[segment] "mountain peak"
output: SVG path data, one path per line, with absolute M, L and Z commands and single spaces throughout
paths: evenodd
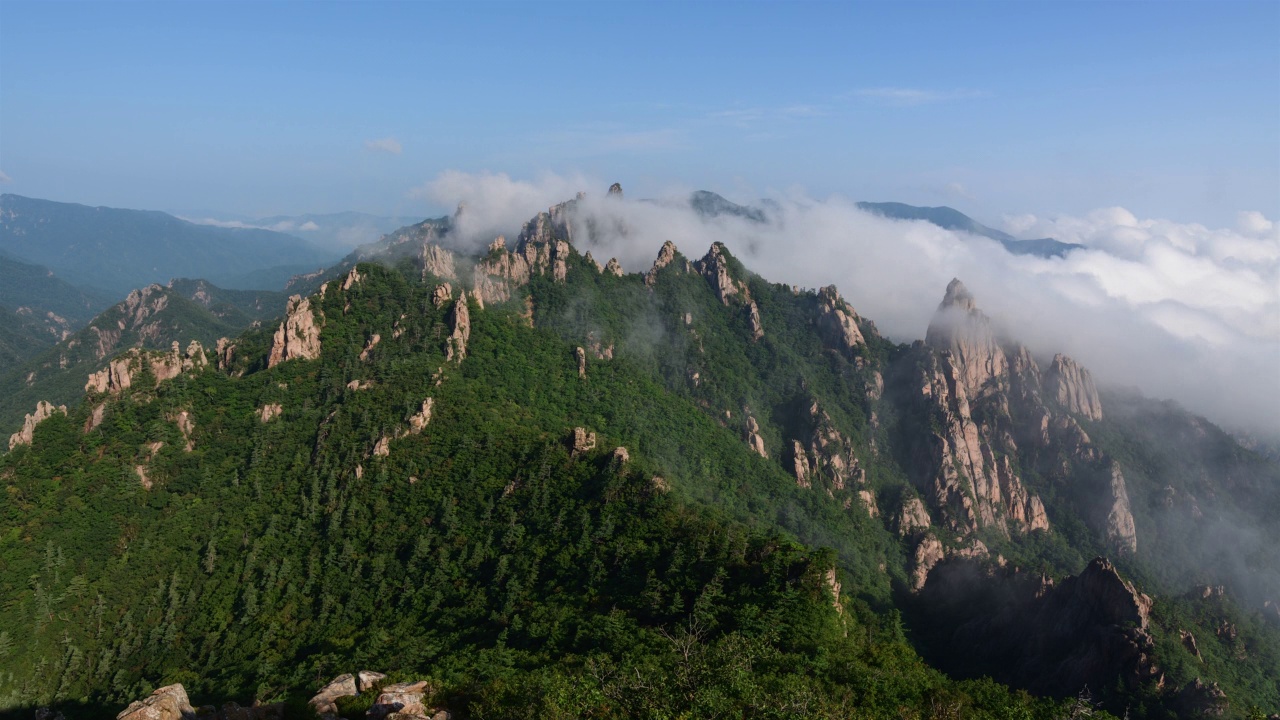
M 939 306 L 938 310 L 943 311 L 950 308 L 957 307 L 970 312 L 977 310 L 976 300 L 961 280 L 957 278 L 953 278 L 948 285 L 943 299 Z

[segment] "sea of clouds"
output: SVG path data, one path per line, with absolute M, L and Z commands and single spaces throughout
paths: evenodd
M 663 242 L 670 239 L 690 258 L 700 257 L 714 240 L 722 242 L 750 269 L 773 281 L 810 288 L 834 284 L 864 317 L 872 319 L 883 333 L 898 341 L 921 339 L 950 279 L 961 277 L 985 312 L 1010 334 L 1042 356 L 1064 351 L 1091 369 L 1100 384 L 1135 388 L 1152 397 L 1172 399 L 1232 429 L 1280 438 L 1280 225 L 1256 212 L 1241 212 L 1236 228 L 1215 228 L 1157 219 L 1139 219 L 1123 208 L 1103 208 L 1081 217 L 1005 216 L 1003 229 L 1021 238 L 1049 237 L 1085 246 L 1057 259 L 1014 255 L 989 239 L 942 229 L 926 222 L 890 220 L 858 209 L 854 201 L 837 196 L 816 199 L 797 190 L 755 205 L 767 211 L 765 224 L 730 215 L 706 218 L 689 208 L 686 194 L 653 200 L 607 198 L 603 183 L 585 177 L 548 174 L 533 180 L 517 180 L 503 174 L 473 174 L 447 171 L 413 193 L 446 208 L 464 204 L 452 241 L 467 249 L 481 248 L 500 233 L 512 238 L 525 220 L 584 189 L 589 191 L 579 204 L 576 228 L 595 227 L 591 237 L 575 236 L 575 244 L 602 262 L 615 256 L 629 273 L 647 271 Z

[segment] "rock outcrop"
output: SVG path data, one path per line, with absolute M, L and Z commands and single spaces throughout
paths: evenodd
M 1109 489 L 1110 495 L 1110 506 L 1106 518 L 1106 536 L 1109 544 L 1119 552 L 1131 555 L 1137 553 L 1137 539 L 1136 530 L 1127 492 L 1125 480 L 1118 463 L 1111 462 Z
M 436 244 L 424 244 L 420 260 L 422 268 L 422 279 L 432 276 L 445 281 L 456 281 L 457 277 L 454 254 Z
M 321 350 L 320 331 L 322 323 L 317 323 L 316 313 L 311 306 L 310 299 L 295 295 L 289 298 L 285 319 L 274 334 L 267 367 L 273 367 L 282 362 L 297 359 L 309 360 L 318 358 Z
M 452 286 L 446 282 L 435 287 L 432 294 L 432 303 L 435 308 L 440 308 L 449 303 L 452 299 Z
M 817 324 L 819 332 L 826 344 L 852 358 L 860 347 L 867 343 L 857 325 L 857 316 L 852 307 L 842 299 L 836 288 L 832 285 L 822 288 L 818 294 L 818 315 Z
M 20 445 L 31 445 L 36 426 L 56 413 L 66 414 L 66 406 L 55 406 L 48 402 L 42 400 L 37 403 L 35 411 L 25 415 L 23 427 L 9 438 L 9 450 L 11 451 Z
M 927 530 L 931 525 L 929 514 L 922 500 L 917 497 L 912 497 L 904 501 L 896 520 L 896 530 L 900 537 L 907 537 Z
M 656 284 L 659 271 L 668 266 L 674 261 L 677 253 L 676 246 L 669 240 L 664 242 L 654 263 L 650 270 L 645 274 L 645 284 L 652 287 Z
M 337 718 L 338 711 L 337 702 L 339 698 L 358 695 L 375 687 L 378 683 L 386 678 L 385 674 L 364 670 L 354 675 L 349 673 L 337 676 L 327 684 L 312 698 L 308 701 L 308 705 L 322 718 L 333 720 Z
M 727 257 L 727 251 L 721 243 L 715 242 L 705 256 L 694 264 L 694 268 L 707 279 L 717 297 L 724 305 L 728 306 L 731 300 L 738 300 L 744 303 L 750 301 L 750 295 L 746 284 L 733 278 L 730 272 Z M 663 258 L 660 253 L 659 259 Z
M 191 705 L 184 687 L 181 683 L 158 688 L 146 699 L 134 702 L 117 715 L 117 720 L 191 720 L 196 717 L 196 711 Z
M 1154 642 L 1149 630 L 1152 601 L 1120 576 L 1110 561 L 1097 557 L 1079 575 L 1065 579 L 1056 588 L 1047 578 L 1010 569 L 984 569 L 965 562 L 944 562 L 934 569 L 920 598 L 923 609 L 927 609 L 932 630 L 947 638 L 943 668 L 953 665 L 969 674 L 984 674 L 1035 692 L 1062 696 L 1075 694 L 1084 688 L 1114 688 L 1118 682 L 1132 688 L 1160 680 L 1161 674 L 1153 661 Z
M 746 416 L 745 439 L 748 445 L 752 451 L 764 458 L 768 458 L 768 455 L 763 438 L 760 434 L 760 428 L 758 423 L 755 418 L 748 414 Z
M 581 347 L 575 347 L 575 355 L 577 363 L 578 373 L 579 378 L 586 378 L 586 366 L 587 358 L 585 349 Z
M 596 434 L 581 427 L 574 427 L 570 441 L 570 447 L 572 455 L 576 457 L 592 450 L 596 447 Z
M 622 277 L 624 273 L 623 269 L 616 258 L 610 258 L 604 269 L 605 273 L 618 277 Z
M 453 308 L 450 321 L 452 331 L 448 343 L 446 359 L 451 362 L 456 359 L 459 363 L 466 357 L 467 343 L 469 339 L 471 326 L 470 321 L 470 316 L 466 292 L 461 290 Z
M 265 423 L 280 415 L 283 410 L 282 405 L 278 403 L 269 403 L 259 408 L 257 412 L 260 422 Z
M 409 433 L 414 434 L 420 433 L 430 422 L 432 415 L 434 402 L 433 398 L 427 397 L 423 402 L 419 410 L 408 419 L 409 427 Z
M 1069 357 L 1058 353 L 1054 358 L 1044 377 L 1044 390 L 1069 412 L 1075 413 L 1095 421 L 1102 420 L 1102 409 L 1098 394 L 1090 373 Z
M 133 348 L 109 362 L 107 367 L 90 375 L 85 386 L 86 393 L 113 396 L 118 395 L 132 387 L 137 376 L 144 368 L 149 370 L 154 379 L 154 387 L 183 373 L 202 369 L 208 366 L 207 355 L 199 342 L 191 341 L 185 352 L 180 351 L 178 342 L 172 343 L 170 351 L 166 353 Z

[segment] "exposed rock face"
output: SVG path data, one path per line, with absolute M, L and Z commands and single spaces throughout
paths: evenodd
M 278 403 L 272 403 L 265 405 L 258 409 L 257 414 L 261 422 L 265 423 L 280 415 L 283 410 L 282 406 Z
M 759 425 L 755 418 L 748 414 L 746 417 L 746 425 L 745 438 L 748 445 L 752 451 L 765 458 L 769 458 L 763 439 L 759 433 L 760 429 Z
M 180 683 L 159 688 L 144 700 L 134 702 L 117 715 L 117 720 L 189 720 L 195 717 L 195 709 L 191 706 L 184 687 Z
M 363 280 L 364 276 L 359 272 L 358 267 L 352 267 L 351 269 L 345 277 L 341 285 L 342 291 L 347 291 Z
M 764 331 L 757 306 L 754 300 L 748 302 L 748 320 L 752 335 L 752 340 L 760 340 L 764 335 Z
M 1111 466 L 1110 494 L 1111 506 L 1106 518 L 1106 536 L 1109 543 L 1120 552 L 1127 554 L 1135 554 L 1137 550 L 1136 529 L 1131 511 L 1124 477 L 1118 464 L 1113 462 Z
M 358 695 L 360 691 L 355 677 L 348 673 L 339 676 L 333 679 L 314 696 L 308 703 L 318 715 L 336 717 L 338 712 L 336 702 L 338 698 Z
M 911 577 L 913 590 L 919 591 L 925 587 L 929 574 L 936 565 L 944 559 L 945 554 L 943 545 L 936 536 L 931 533 L 924 536 L 919 543 L 914 552 Z
M 368 358 L 370 353 L 379 343 L 381 339 L 380 334 L 374 333 L 369 339 L 366 345 L 361 352 L 359 356 L 361 361 L 366 361 Z
M 1090 373 L 1066 355 L 1058 354 L 1054 358 L 1044 377 L 1044 387 L 1046 392 L 1070 412 L 1084 416 L 1095 421 L 1102 419 L 1102 410 L 1097 391 Z
M 834 285 L 822 288 L 818 295 L 818 330 L 827 344 L 851 357 L 857 353 L 857 348 L 864 346 L 866 342 L 856 323 L 857 316 L 852 307 L 842 299 Z
M 729 271 L 725 248 L 721 243 L 715 242 L 703 258 L 694 264 L 695 269 L 707 279 L 718 299 L 726 306 L 730 304 L 730 299 L 741 300 L 745 302 L 750 300 L 749 292 L 745 283 L 734 279 Z
M 598 360 L 612 360 L 614 357 L 614 347 L 612 344 L 604 345 L 598 333 L 592 330 L 588 335 L 588 347 L 594 357 Z
M 625 273 L 616 258 L 611 258 L 606 265 L 604 271 L 617 277 L 620 277 Z
M 452 286 L 447 282 L 439 285 L 433 290 L 432 297 L 432 302 L 434 307 L 439 308 L 443 306 L 452 300 Z
M 927 530 L 931 524 L 928 512 L 922 500 L 916 496 L 904 502 L 897 519 L 897 531 L 900 536 L 905 537 Z
M 1198 646 L 1194 634 L 1189 631 L 1180 629 L 1179 632 L 1180 641 L 1186 650 L 1199 660 L 1204 661 L 1198 649 Z
M 677 251 L 676 246 L 669 240 L 664 242 L 656 259 L 652 267 L 645 275 L 645 284 L 651 287 L 654 286 L 657 280 L 658 272 L 672 263 L 675 259 Z
M 571 443 L 572 456 L 578 456 L 596 448 L 596 434 L 580 427 L 575 427 L 572 434 Z
M 586 360 L 587 362 L 586 351 L 581 347 L 575 347 L 575 355 L 577 362 L 579 378 L 586 378 Z
M 624 465 L 629 462 L 630 458 L 627 449 L 624 447 L 620 446 L 614 449 L 613 456 L 619 465 Z
M 318 358 L 321 350 L 320 329 L 310 303 L 310 299 L 295 295 L 290 297 L 287 308 L 286 317 L 275 333 L 268 361 L 268 368 L 289 360 L 298 359 L 310 360 Z
M 371 452 L 372 456 L 377 457 L 386 457 L 390 455 L 389 446 L 390 438 L 384 435 L 380 437 L 374 446 Z
M 862 485 L 866 479 L 865 474 L 855 453 L 853 443 L 837 429 L 829 415 L 815 402 L 811 402 L 804 423 L 810 428 L 804 437 L 791 441 L 791 466 L 799 486 L 807 488 L 816 485 L 832 496 L 836 493 L 850 488 L 852 484 Z
M 413 434 L 418 434 L 428 425 L 431 419 L 434 402 L 433 398 L 427 397 L 423 402 L 418 412 L 413 415 L 409 418 L 409 432 Z
M 927 330 L 925 344 L 937 350 L 950 354 L 955 382 L 962 384 L 968 398 L 979 398 L 992 389 L 991 384 L 1008 373 L 1008 363 L 1004 352 L 998 343 L 989 318 L 977 308 L 975 300 L 960 280 L 954 278 L 947 288 L 945 296 Z
M 449 339 L 446 360 L 451 361 L 456 360 L 460 362 L 466 357 L 466 352 L 471 326 L 466 291 L 460 291 L 458 299 L 454 305 L 451 318 L 452 333 Z
M 235 343 L 224 337 L 218 340 L 215 347 L 216 361 L 218 370 L 227 370 L 230 366 L 235 356 Z
M 840 602 L 841 583 L 838 581 L 836 569 L 833 567 L 828 569 L 824 577 L 826 586 L 831 593 L 833 606 L 839 613 L 843 613 L 843 608 Z
M 432 243 L 423 245 L 421 258 L 422 270 L 422 276 L 424 280 L 429 276 L 434 276 L 442 280 L 453 281 L 457 280 L 454 255 L 449 251 L 444 249 L 437 244 Z
M 608 190 L 608 197 L 615 197 L 619 199 L 623 198 L 623 191 L 620 183 L 613 183 Z
M 120 340 L 123 331 L 129 330 L 136 333 L 141 340 L 155 340 L 161 332 L 160 319 L 151 319 L 168 307 L 169 291 L 158 284 L 153 284 L 144 288 L 132 290 L 124 301 L 115 307 L 120 311 L 115 328 L 91 327 L 96 336 L 95 355 L 100 361 L 114 352 Z
M 190 413 L 186 410 L 181 410 L 171 417 L 181 433 L 185 442 L 184 449 L 185 452 L 191 452 L 194 448 L 194 443 L 192 437 L 194 431 L 194 427 Z
M 604 272 L 604 267 L 595 259 L 590 251 L 587 251 L 584 256 L 584 260 L 590 265 L 594 266 L 599 274 Z
M 55 406 L 44 400 L 38 402 L 34 413 L 25 415 L 23 426 L 21 430 L 11 436 L 9 440 L 9 450 L 11 451 L 19 445 L 30 445 L 32 441 L 35 427 L 46 419 L 57 413 L 66 414 L 66 406 Z
M 1109 561 L 1097 557 L 1076 577 L 1069 577 L 1055 588 L 1043 578 L 1016 571 L 981 570 L 963 562 L 943 563 L 933 571 L 921 597 L 937 630 L 949 635 L 950 662 L 963 664 L 966 674 L 988 674 L 1038 693 L 1073 696 L 1083 688 L 1114 687 L 1118 680 L 1133 688 L 1161 676 L 1152 659 L 1154 643 L 1148 627 L 1152 601 L 1120 577 Z
M 185 372 L 198 370 L 207 366 L 208 360 L 201 344 L 193 340 L 184 352 L 180 351 L 177 342 L 172 343 L 169 353 L 146 351 L 135 348 L 110 361 L 107 367 L 90 375 L 85 386 L 85 392 L 95 394 L 118 395 L 133 386 L 135 377 L 145 367 L 149 369 L 155 379 L 156 386 Z
M 367 713 L 367 717 L 376 720 L 380 720 L 394 714 L 402 716 L 429 717 L 435 713 L 424 705 L 424 698 L 433 691 L 427 681 L 393 683 L 383 687 L 380 694 Z

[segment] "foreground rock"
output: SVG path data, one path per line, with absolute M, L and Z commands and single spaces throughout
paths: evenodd
M 1056 588 L 1049 578 L 1013 570 L 996 570 L 965 562 L 946 561 L 933 570 L 919 599 L 931 631 L 944 647 L 940 666 L 967 676 L 987 675 L 1033 692 L 1063 696 L 1074 695 L 1084 688 L 1113 688 L 1118 684 L 1133 690 L 1149 684 L 1158 689 L 1163 683 L 1163 675 L 1153 662 L 1154 641 L 1149 629 L 1152 600 L 1122 578 L 1108 559 L 1096 558 L 1078 575 L 1064 579 Z
M 155 691 L 146 699 L 134 702 L 116 716 L 118 720 L 188 720 L 195 717 L 196 711 L 190 704 L 185 688 L 180 683 L 163 687 Z

